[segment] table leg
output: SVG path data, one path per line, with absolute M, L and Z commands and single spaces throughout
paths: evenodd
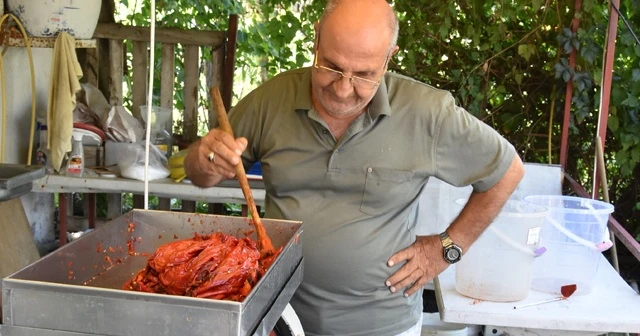
M 61 247 L 67 243 L 67 238 L 66 234 L 67 230 L 67 202 L 68 198 L 66 193 L 58 193 L 59 200 L 59 204 L 58 208 L 59 214 L 59 244 Z
M 95 229 L 96 217 L 96 194 L 94 193 L 91 193 L 87 194 L 83 194 L 88 197 L 88 223 L 89 229 Z

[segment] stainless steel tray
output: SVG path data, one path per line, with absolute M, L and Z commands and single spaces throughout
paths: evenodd
M 45 169 L 41 166 L 31 166 L 16 164 L 0 164 L 0 201 L 4 201 L 19 197 L 31 191 L 33 181 L 44 176 L 45 174 Z
M 162 244 L 178 239 L 190 238 L 195 233 L 206 234 L 218 231 L 238 236 L 251 229 L 246 218 L 157 211 L 135 210 L 91 232 L 8 277 L 2 280 L 3 334 L 13 327 L 35 328 L 41 330 L 72 332 L 91 335 L 135 336 L 178 335 L 182 336 L 219 335 L 266 335 L 273 326 L 302 279 L 302 222 L 262 219 L 268 234 L 276 247 L 285 246 L 275 262 L 243 302 L 236 302 L 124 291 L 118 288 L 144 266 L 149 256 Z

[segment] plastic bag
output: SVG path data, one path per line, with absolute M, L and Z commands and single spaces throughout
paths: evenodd
M 102 122 L 111 109 L 111 107 L 99 89 L 92 85 L 87 83 L 82 83 L 81 85 L 82 89 L 76 93 L 76 106 L 73 112 L 73 117 L 74 123 L 80 123 L 93 125 L 101 129 L 104 129 Z
M 138 120 L 134 117 L 122 106 L 113 106 L 102 121 L 104 131 L 108 139 L 117 142 L 129 142 L 134 143 L 142 140 L 144 135 L 144 129 Z
M 81 86 L 85 96 L 85 101 L 87 105 L 95 114 L 101 121 L 105 119 L 105 117 L 109 112 L 111 110 L 111 106 L 100 90 L 96 87 L 90 84 L 86 83 L 82 83 Z
M 121 152 L 118 158 L 117 163 L 120 173 L 123 177 L 144 181 L 145 167 L 145 142 L 129 143 Z M 149 181 L 168 177 L 170 172 L 167 168 L 167 159 L 156 146 L 150 144 L 149 151 L 148 176 Z

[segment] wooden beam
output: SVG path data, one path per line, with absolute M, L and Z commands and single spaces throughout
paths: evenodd
M 184 138 L 190 142 L 196 141 L 197 137 L 198 97 L 199 75 L 199 54 L 200 46 L 188 45 L 184 47 L 184 87 L 183 91 L 184 103 L 184 111 L 183 134 Z M 196 202 L 183 200 L 182 203 L 182 212 L 196 212 Z
M 162 45 L 161 68 L 161 89 L 160 106 L 169 109 L 173 112 L 174 81 L 175 83 L 175 44 L 169 44 L 167 43 Z M 167 211 L 171 210 L 171 199 L 161 197 L 159 200 L 158 209 Z M 173 135 L 173 118 L 172 113 L 168 121 L 169 127 L 168 131 Z M 167 154 L 171 156 L 172 152 L 170 147 Z M 173 140 L 171 142 L 173 145 Z
M 229 27 L 227 33 L 227 42 L 225 46 L 225 53 L 226 51 L 223 75 L 222 97 L 224 105 L 227 111 L 231 111 L 231 106 L 233 95 L 233 83 L 235 67 L 235 59 L 237 35 L 238 23 L 238 17 L 235 13 L 229 16 Z
M 187 45 L 203 45 L 220 46 L 225 43 L 226 33 L 223 31 L 206 31 L 193 29 L 189 30 L 184 29 L 164 28 L 156 28 L 155 42 L 160 43 L 173 43 Z M 120 24 L 110 23 L 99 23 L 94 33 L 94 38 L 115 39 L 126 39 L 134 41 L 146 42 L 150 42 L 150 28 L 146 27 L 124 26 Z
M 132 62 L 133 74 L 132 101 L 132 115 L 142 122 L 141 113 L 146 113 L 146 111 L 142 112 L 140 110 L 140 106 L 146 105 L 147 94 L 148 54 L 148 44 L 144 42 L 137 42 L 133 42 L 133 58 Z
M 124 57 L 123 44 L 123 40 L 109 40 L 109 51 L 110 55 L 109 60 L 109 78 L 110 82 L 109 89 L 109 101 L 112 106 L 116 105 L 120 107 L 123 103 L 123 63 Z
M 619 18 L 618 11 L 620 0 L 611 0 L 609 8 L 609 21 L 605 43 L 604 56 L 600 95 L 601 93 L 599 108 L 597 134 L 601 142 L 602 149 L 606 148 L 605 145 L 608 121 L 610 99 L 613 73 L 613 69 L 615 58 L 615 52 L 617 29 Z M 601 171 L 596 158 L 594 161 L 593 183 L 592 198 L 599 198 L 599 189 L 601 180 L 600 175 L 605 173 Z
M 568 152 L 568 138 L 570 119 L 573 90 L 573 75 L 567 83 L 565 94 L 565 102 L 561 137 L 560 160 L 560 164 L 564 171 L 566 169 L 566 165 Z M 574 17 L 572 20 L 572 30 L 575 34 L 577 32 L 580 20 L 579 16 L 578 16 L 581 10 L 582 0 L 574 0 Z M 569 66 L 573 71 L 575 68 L 576 50 L 573 49 L 569 57 Z

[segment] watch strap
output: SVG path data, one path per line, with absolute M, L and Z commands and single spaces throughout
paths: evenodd
M 452 247 L 450 246 L 454 245 L 453 241 L 450 237 L 446 231 L 443 232 L 439 234 L 442 245 L 445 248 Z

